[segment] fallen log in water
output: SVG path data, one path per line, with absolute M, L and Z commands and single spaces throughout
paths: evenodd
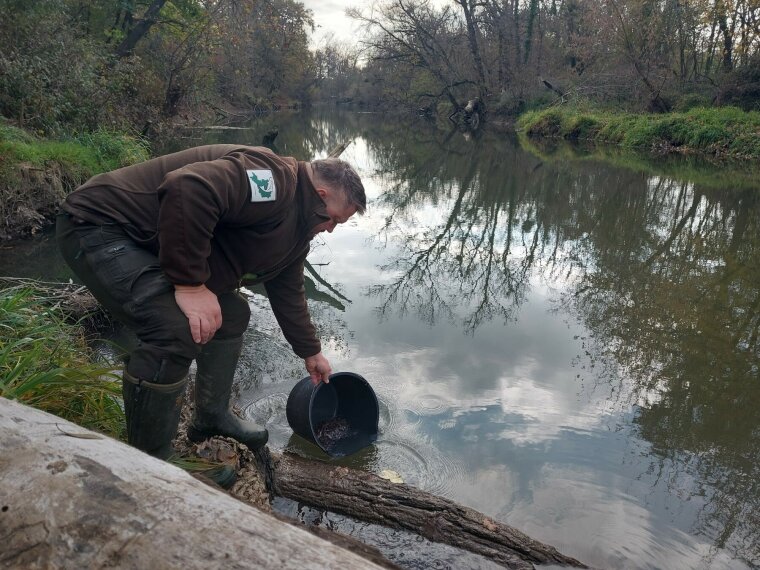
M 378 569 L 383 568 L 355 554 L 245 504 L 201 482 L 180 469 L 112 439 L 84 429 L 52 415 L 0 397 L 0 568 L 95 568 L 114 567 L 124 569 L 167 568 L 207 570 L 215 568 L 255 569 L 352 568 Z
M 479 554 L 507 567 L 516 569 L 533 568 L 533 564 L 556 564 L 584 568 L 588 568 L 583 563 L 559 552 L 553 547 L 532 539 L 515 528 L 489 518 L 477 511 L 404 484 L 393 483 L 370 473 L 305 459 L 293 454 L 272 454 L 273 487 L 276 494 L 320 508 L 351 516 L 357 519 L 390 527 L 409 530 L 433 541 L 447 544 Z

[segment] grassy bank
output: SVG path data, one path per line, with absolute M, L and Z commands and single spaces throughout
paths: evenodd
M 21 237 L 35 233 L 50 220 L 57 207 L 69 192 L 95 174 L 144 160 L 149 157 L 148 147 L 144 141 L 126 135 L 104 131 L 79 135 L 66 140 L 49 140 L 39 139 L 29 133 L 0 121 L 0 238 Z
M 120 404 L 121 384 L 111 364 L 96 362 L 92 350 L 87 346 L 84 329 L 65 320 L 63 312 L 51 300 L 48 292 L 26 287 L 11 287 L 0 291 L 0 396 L 14 399 L 64 418 L 83 426 L 117 438 L 121 436 L 124 428 L 124 415 Z
M 541 162 L 567 164 L 574 162 L 597 162 L 642 173 L 651 177 L 665 177 L 676 180 L 698 184 L 702 190 L 739 191 L 760 189 L 760 164 L 750 164 L 746 161 L 723 159 L 718 162 L 706 159 L 703 155 L 674 154 L 653 156 L 647 149 L 633 149 L 589 142 L 572 142 L 555 138 L 531 138 L 521 133 L 519 140 L 522 148 L 538 158 Z
M 73 301 L 64 288 L 53 287 L 40 283 L 36 285 L 21 285 L 0 289 L 0 396 L 18 401 L 68 420 L 81 426 L 121 440 L 127 439 L 120 375 L 115 372 L 122 365 L 99 360 L 87 341 L 86 327 L 70 320 L 71 314 L 62 309 Z M 169 459 L 171 463 L 193 473 L 200 474 L 219 484 L 234 475 L 227 463 L 230 458 L 202 457 L 197 456 L 190 443 L 184 440 L 178 449 L 179 453 Z
M 695 108 L 683 113 L 672 113 L 659 115 L 600 112 L 563 108 L 555 108 L 525 113 L 517 120 L 517 129 L 532 137 L 552 137 L 573 140 L 588 140 L 635 149 L 650 149 L 661 153 L 670 152 L 704 154 L 718 157 L 760 160 L 760 112 L 746 112 L 736 108 L 725 107 L 721 108 Z

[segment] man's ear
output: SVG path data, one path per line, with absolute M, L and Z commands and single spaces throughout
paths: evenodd
M 328 189 L 322 186 L 318 186 L 317 185 L 316 190 L 319 196 L 324 200 L 325 200 L 330 193 L 329 193 Z

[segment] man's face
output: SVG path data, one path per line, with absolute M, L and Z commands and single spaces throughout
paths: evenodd
M 345 204 L 341 198 L 335 195 L 332 191 L 318 188 L 317 191 L 325 202 L 327 213 L 330 217 L 330 220 L 316 226 L 312 230 L 312 238 L 321 232 L 325 232 L 331 233 L 338 225 L 346 222 L 350 217 L 356 213 L 356 208 Z

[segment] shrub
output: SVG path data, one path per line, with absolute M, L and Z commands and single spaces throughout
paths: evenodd
M 686 94 L 678 98 L 674 105 L 674 111 L 679 112 L 685 112 L 698 107 L 710 107 L 712 104 L 712 97 L 701 93 L 692 93 Z
M 575 116 L 570 118 L 566 136 L 566 138 L 573 139 L 593 139 L 601 128 L 601 121 L 596 117 L 585 115 Z

